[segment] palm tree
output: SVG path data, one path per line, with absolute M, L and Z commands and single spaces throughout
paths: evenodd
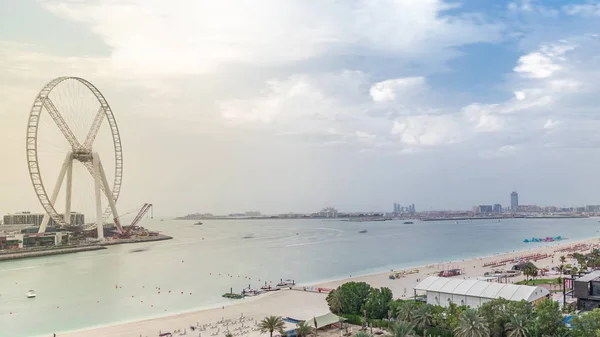
M 342 307 L 342 296 L 341 291 L 338 291 L 334 290 L 329 295 L 330 299 L 329 304 L 331 311 L 339 315 L 341 313 Z
M 489 330 L 484 319 L 478 315 L 477 311 L 471 309 L 467 309 L 462 315 L 459 320 L 458 325 L 454 330 L 456 337 L 489 337 Z
M 297 325 L 296 331 L 296 335 L 299 337 L 304 337 L 310 335 L 312 328 L 309 326 L 304 322 L 299 322 Z
M 425 304 L 417 308 L 414 314 L 413 321 L 416 327 L 424 331 L 423 335 L 425 336 L 427 335 L 426 330 L 428 327 L 432 326 L 433 316 L 433 306 Z
M 270 316 L 266 317 L 260 322 L 258 326 L 261 334 L 264 333 L 268 332 L 270 333 L 270 337 L 273 337 L 273 332 L 276 331 L 280 332 L 282 335 L 284 332 L 285 324 L 282 318 L 278 316 Z
M 408 302 L 403 304 L 402 304 L 398 310 L 398 320 L 403 321 L 410 323 L 414 322 L 413 321 L 413 318 L 416 312 L 417 308 L 416 304 L 412 302 Z
M 507 322 L 505 328 L 507 333 L 507 337 L 526 337 L 530 336 L 529 330 L 527 326 L 527 322 L 524 317 L 519 315 L 514 315 L 516 316 L 511 317 L 509 322 Z
M 398 321 L 400 322 L 396 322 L 391 326 L 390 331 L 392 335 L 392 337 L 411 337 L 415 336 L 414 327 L 414 325 L 408 322 L 404 321 Z

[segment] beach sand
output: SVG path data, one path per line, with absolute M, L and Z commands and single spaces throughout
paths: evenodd
M 199 332 L 190 330 L 190 325 L 213 323 L 216 327 L 216 322 L 226 319 L 236 320 L 242 316 L 246 317 L 244 324 L 249 327 L 269 315 L 307 319 L 329 312 L 325 299 L 327 294 L 304 291 L 300 285 L 294 290 L 283 290 L 245 299 L 228 306 L 115 325 L 79 331 L 59 333 L 59 337 L 103 337 L 108 336 L 117 337 L 158 336 L 159 332 L 172 332 L 179 329 L 183 332 L 185 328 L 188 336 L 199 336 Z M 484 267 L 484 263 L 534 254 L 549 254 L 553 256 L 534 262 L 538 268 L 549 268 L 560 264 L 559 257 L 569 252 L 554 252 L 560 248 L 571 247 L 577 244 L 587 244 L 600 245 L 600 240 L 596 238 L 565 244 L 540 246 L 544 243 L 532 243 L 532 248 L 524 251 L 512 252 L 462 261 L 452 261 L 406 269 L 411 271 L 418 268 L 419 272 L 397 279 L 389 279 L 390 271 L 369 275 L 359 276 L 349 275 L 348 278 L 309 286 L 315 287 L 334 288 L 348 281 L 366 282 L 375 287 L 387 287 L 392 289 L 395 299 L 414 296 L 413 288 L 418 282 L 428 276 L 435 275 L 440 271 L 456 268 L 462 269 L 465 273 L 455 278 L 474 278 L 494 269 L 512 269 L 513 262 L 501 267 Z M 226 328 L 207 329 L 201 333 L 201 337 L 224 337 Z M 251 329 L 243 329 L 239 337 L 259 337 L 260 333 Z M 512 283 L 524 280 L 523 275 L 507 279 Z M 229 329 L 242 327 L 240 322 L 235 325 L 230 325 Z M 294 325 L 288 324 L 290 329 Z

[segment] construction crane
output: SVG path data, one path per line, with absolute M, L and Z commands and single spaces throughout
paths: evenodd
M 128 238 L 131 236 L 131 232 L 136 225 L 141 221 L 144 216 L 149 210 L 153 208 L 153 205 L 149 203 L 145 203 L 134 218 L 129 227 L 122 232 L 123 233 L 118 233 L 118 237 L 121 238 Z

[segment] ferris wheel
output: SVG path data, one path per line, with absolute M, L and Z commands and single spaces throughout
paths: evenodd
M 73 178 L 74 166 L 83 168 L 86 177 L 80 178 L 91 182 L 89 187 L 83 189 L 90 190 L 90 198 L 77 198 L 95 200 L 95 222 L 99 239 L 103 239 L 103 225 L 112 213 L 117 232 L 123 233 L 116 207 L 116 203 L 121 189 L 123 169 L 123 155 L 120 135 L 114 115 L 105 98 L 95 86 L 83 78 L 73 77 L 58 77 L 46 84 L 36 97 L 33 103 L 28 121 L 26 147 L 28 167 L 32 184 L 45 213 L 38 232 L 44 233 L 51 218 L 57 226 L 66 226 L 71 224 L 71 218 L 73 191 Z M 47 141 L 41 136 L 46 132 L 54 132 L 62 145 L 54 146 L 59 150 L 51 156 L 61 158 L 65 155 L 63 162 L 52 160 L 58 172 L 58 176 L 51 194 L 48 194 L 44 179 L 49 177 L 43 176 L 40 163 L 41 148 L 53 141 Z M 100 154 L 95 145 L 104 120 L 108 126 L 101 129 L 108 130 L 103 137 L 113 144 Z M 62 194 L 65 198 L 64 214 L 57 212 L 57 200 L 64 182 L 66 185 Z M 108 178 L 100 155 L 114 163 L 114 171 L 111 171 L 112 179 Z M 85 186 L 80 181 L 76 181 L 76 190 Z M 106 208 L 102 209 L 102 198 L 107 202 Z M 42 171 L 52 171 L 52 167 L 48 170 L 46 165 Z M 80 123 L 86 117 L 89 123 Z M 47 124 L 41 125 L 41 120 Z

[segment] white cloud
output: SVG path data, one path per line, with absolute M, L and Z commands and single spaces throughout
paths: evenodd
M 525 100 L 526 96 L 525 92 L 521 91 L 515 91 L 514 94 L 515 99 L 519 101 Z
M 600 2 L 590 2 L 586 4 L 578 4 L 563 6 L 563 11 L 569 15 L 592 16 L 600 16 Z
M 383 102 L 396 100 L 398 96 L 402 96 L 402 99 L 409 98 L 421 92 L 425 89 L 425 77 L 409 77 L 407 78 L 400 78 L 387 80 L 376 83 L 370 88 L 370 95 L 374 102 Z
M 264 0 L 258 6 L 255 1 L 245 0 L 204 1 L 184 0 L 168 3 L 161 0 L 99 1 L 82 2 L 77 0 L 42 0 L 43 7 L 58 15 L 88 25 L 112 50 L 111 59 L 121 71 L 169 74 L 183 74 L 213 72 L 226 64 L 277 65 L 323 56 L 360 50 L 362 54 L 385 54 L 416 61 L 433 58 L 443 60 L 456 54 L 445 50 L 452 47 L 471 43 L 486 42 L 499 38 L 500 26 L 482 23 L 481 17 L 464 16 L 450 17 L 440 15 L 451 6 L 440 0 L 413 1 L 409 0 L 359 0 L 355 2 L 306 0 Z
M 517 151 L 517 147 L 513 145 L 504 145 L 492 150 L 484 150 L 479 152 L 480 157 L 485 158 L 504 158 L 512 155 L 516 153 Z
M 510 2 L 507 6 L 508 10 L 512 12 L 526 13 L 529 14 L 531 13 L 540 14 L 547 17 L 554 17 L 558 15 L 559 11 L 555 9 L 548 7 L 542 5 L 537 2 L 539 1 L 531 0 L 520 0 L 518 1 Z
M 361 131 L 356 131 L 356 135 L 359 139 L 364 140 L 371 141 L 369 140 L 374 140 L 376 137 L 376 135 Z
M 543 129 L 553 129 L 557 127 L 560 123 L 560 121 L 549 119 L 544 123 Z
M 523 56 L 519 58 L 518 64 L 514 69 L 514 71 L 522 74 L 527 77 L 536 78 L 545 78 L 550 76 L 556 71 L 560 70 L 561 66 L 553 63 L 551 58 L 538 52 L 534 52 Z
M 410 116 L 400 118 L 394 121 L 391 132 L 402 144 L 413 146 L 435 146 L 451 144 L 459 142 L 463 140 L 463 134 L 461 131 L 461 126 L 453 116 L 446 115 L 438 116 L 420 115 L 422 116 Z
M 494 132 L 502 130 L 504 126 L 504 120 L 500 117 L 493 114 L 497 107 L 497 105 L 483 105 L 475 103 L 463 108 L 462 112 L 470 123 L 472 123 L 477 131 L 482 132 Z

